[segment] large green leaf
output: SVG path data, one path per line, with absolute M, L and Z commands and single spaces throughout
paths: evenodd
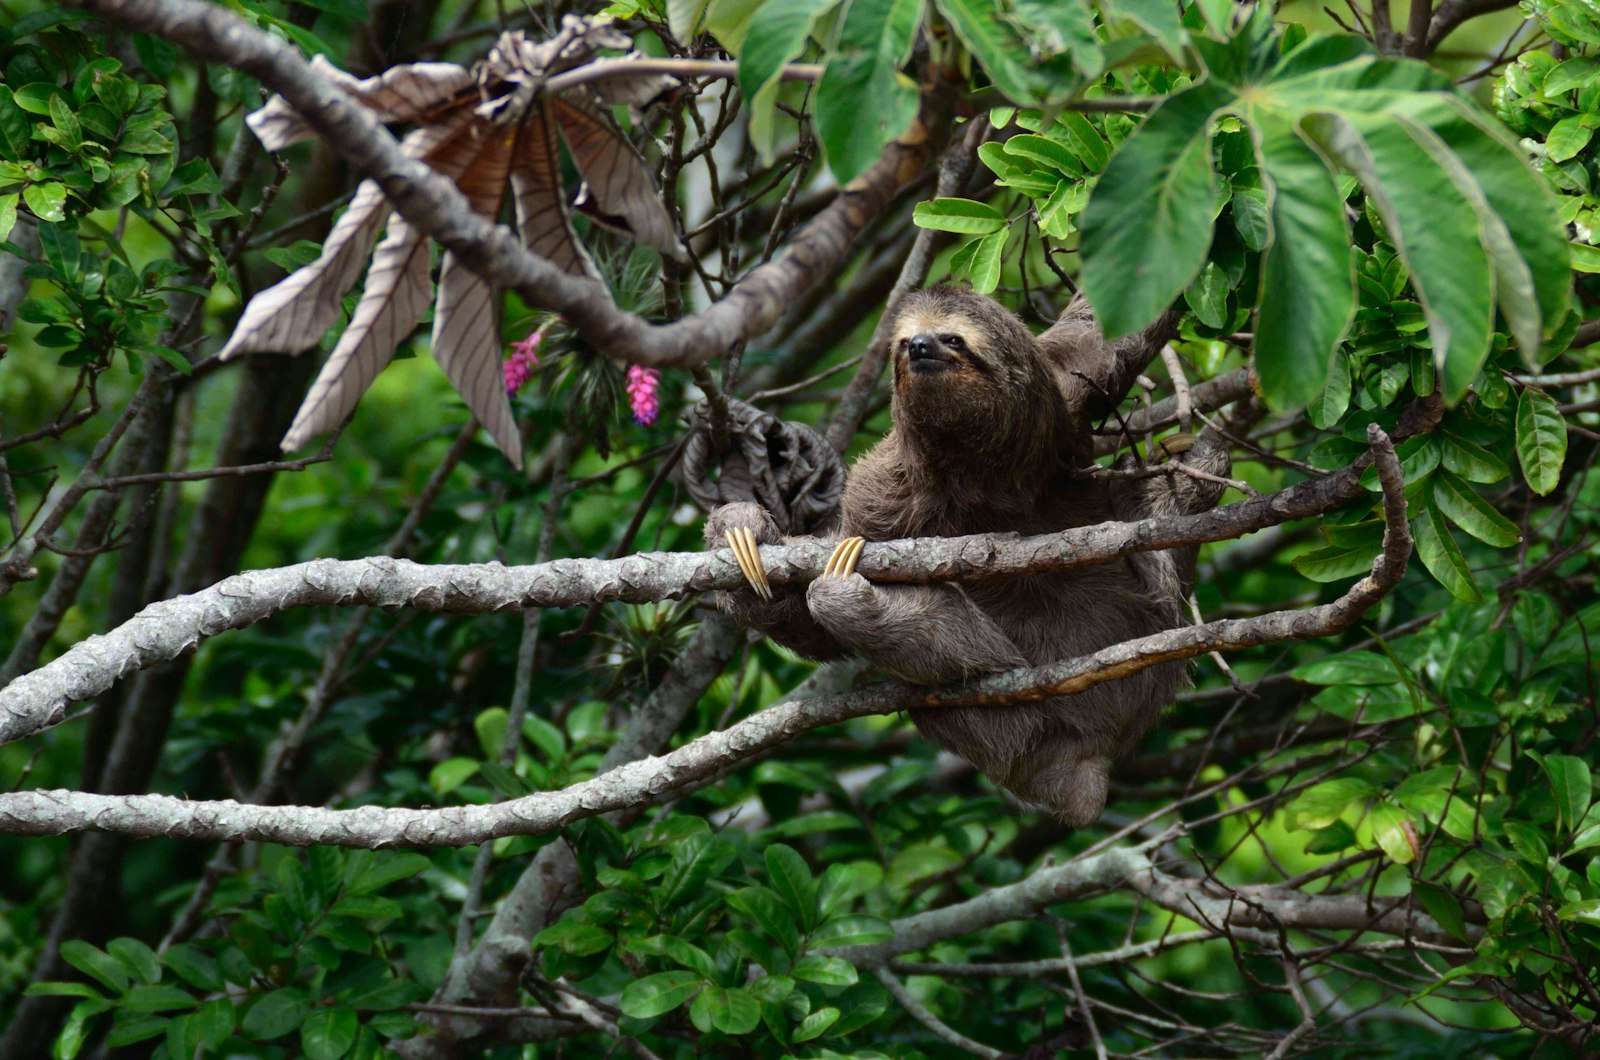
M 1267 184 L 1271 232 L 1261 265 L 1260 307 L 1255 348 L 1257 367 L 1266 401 L 1279 408 L 1306 405 L 1324 391 L 1329 379 L 1333 356 L 1351 321 L 1356 305 L 1355 271 L 1344 214 L 1344 200 L 1323 159 L 1298 136 L 1288 122 L 1270 120 L 1259 122 L 1258 156 Z M 1346 403 L 1350 390 L 1346 371 L 1341 392 Z
M 1211 162 L 1211 127 L 1214 115 L 1232 99 L 1223 88 L 1203 83 L 1169 98 L 1122 144 L 1100 180 L 1081 217 L 1084 289 L 1108 338 L 1134 333 L 1154 320 L 1190 282 L 1204 265 L 1220 200 Z
M 1003 12 L 997 0 L 935 0 L 936 5 L 962 43 L 978 61 L 997 89 L 1013 102 L 1024 105 L 1049 105 L 1072 98 L 1082 80 L 1082 71 L 1075 69 L 1071 53 L 1048 57 L 1037 56 L 1030 40 Z M 1082 0 L 1055 0 L 1061 3 L 1078 3 Z
M 915 83 L 901 73 L 923 13 L 923 0 L 851 0 L 839 38 L 818 85 L 815 112 L 817 127 L 832 172 L 841 185 L 855 178 L 877 159 L 885 146 L 909 126 L 918 111 L 918 93 Z
M 1354 172 L 1376 204 L 1406 265 L 1423 306 L 1447 401 L 1455 401 L 1464 395 L 1489 352 L 1494 288 L 1478 214 L 1451 177 L 1390 117 L 1345 112 L 1308 115 L 1305 127 L 1324 150 Z
M 1433 577 L 1459 600 L 1476 603 L 1483 601 L 1483 594 L 1476 584 L 1471 571 L 1444 521 L 1442 514 L 1430 498 L 1422 504 L 1413 521 L 1413 534 L 1418 556 Z
M 783 67 L 801 54 L 817 20 L 836 5 L 840 0 L 769 0 L 750 24 L 740 48 L 738 72 L 740 85 L 750 103 L 749 134 L 752 142 L 764 156 L 770 156 L 774 140 L 773 118 L 780 75 Z

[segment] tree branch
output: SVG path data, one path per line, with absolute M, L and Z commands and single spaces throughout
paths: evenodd
M 771 327 L 796 291 L 806 289 L 842 258 L 857 235 L 928 162 L 949 125 L 947 91 L 925 93 L 921 114 L 868 171 L 845 186 L 828 207 L 796 234 L 786 253 L 747 274 L 724 298 L 701 313 L 657 326 L 618 308 L 602 282 L 569 274 L 525 249 L 517 235 L 475 214 L 454 184 L 419 161 L 403 157 L 394 138 L 367 109 L 316 73 L 292 46 L 253 27 L 223 7 L 196 0 L 78 0 L 81 7 L 127 28 L 159 34 L 203 61 L 220 63 L 250 74 L 284 97 L 340 156 L 379 184 L 395 211 L 495 285 L 515 290 L 530 304 L 551 308 L 566 318 L 598 350 L 635 363 L 660 367 L 687 367 L 718 357 Z
M 1334 602 L 1316 607 L 1174 629 L 1108 647 L 1092 654 L 1036 668 L 1027 667 L 934 688 L 885 683 L 855 692 L 784 702 L 693 741 L 660 758 L 644 758 L 558 791 L 537 793 L 501 804 L 425 809 L 366 807 L 354 810 L 247 806 L 232 801 L 198 802 L 157 795 L 107 796 L 59 790 L 0 794 L 0 834 L 39 835 L 95 830 L 140 837 L 244 839 L 300 845 L 318 844 L 357 847 L 469 845 L 508 835 L 538 835 L 611 810 L 657 802 L 694 790 L 802 732 L 855 717 L 896 712 L 914 706 L 1001 705 L 1078 692 L 1167 661 L 1189 658 L 1207 652 L 1323 636 L 1348 628 L 1403 576 L 1410 549 L 1401 471 L 1391 443 L 1375 424 L 1368 433 L 1383 490 L 1386 524 L 1383 549 L 1370 573 Z

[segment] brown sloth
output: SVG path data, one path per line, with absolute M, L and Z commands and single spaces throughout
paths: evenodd
M 712 513 L 705 528 L 708 545 L 731 544 L 751 586 L 718 597 L 726 614 L 802 654 L 822 661 L 854 652 L 891 677 L 923 685 L 1066 659 L 1183 624 L 1195 570 L 1196 547 L 1144 553 L 1081 571 L 955 584 L 875 585 L 853 571 L 862 541 L 999 532 L 1037 534 L 1107 521 L 1203 511 L 1216 505 L 1222 485 L 1184 474 L 1113 480 L 1082 475 L 1092 459 L 1092 425 L 1109 413 L 1176 328 L 1170 313 L 1139 335 L 1106 343 L 1086 303 L 1076 299 L 1053 326 L 1036 338 L 1016 316 L 991 298 L 940 286 L 906 298 L 892 328 L 893 430 L 850 469 L 841 506 L 840 542 L 823 575 L 805 587 L 768 586 L 754 546 L 784 541 L 769 515 L 756 504 L 727 504 Z M 916 709 L 909 712 L 920 731 L 974 764 L 999 785 L 1077 827 L 1093 822 L 1105 808 L 1111 760 L 1130 751 L 1185 679 L 1185 664 L 1173 661 L 1075 694 L 1015 705 Z M 1176 458 L 1215 477 L 1226 474 L 1231 462 L 1225 443 L 1204 434 Z

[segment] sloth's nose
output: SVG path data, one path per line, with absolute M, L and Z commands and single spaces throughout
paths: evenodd
M 911 358 L 926 358 L 934 356 L 937 352 L 937 346 L 933 339 L 925 335 L 918 335 L 910 341 L 909 350 Z

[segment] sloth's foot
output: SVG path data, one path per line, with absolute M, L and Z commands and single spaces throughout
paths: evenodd
M 738 527 L 725 531 L 725 537 L 739 567 L 749 585 L 764 600 L 772 600 L 772 591 L 761 561 L 756 538 L 752 530 L 746 527 Z

